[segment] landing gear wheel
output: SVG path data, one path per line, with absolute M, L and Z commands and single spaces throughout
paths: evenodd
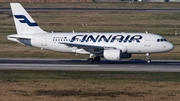
M 99 62 L 101 61 L 101 58 L 97 56 L 94 58 L 94 61 Z
M 87 61 L 90 65 L 91 64 L 94 62 L 93 58 L 88 58 Z
M 151 61 L 150 59 L 148 60 L 147 61 L 148 64 L 152 62 Z

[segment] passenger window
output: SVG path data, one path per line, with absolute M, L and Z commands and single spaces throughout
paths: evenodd
M 159 40 L 161 39 L 157 39 L 157 42 L 161 41 Z
M 161 43 L 163 40 L 164 39 L 161 39 Z

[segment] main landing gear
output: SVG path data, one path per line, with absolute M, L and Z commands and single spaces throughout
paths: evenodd
M 94 62 L 100 62 L 101 60 L 102 59 L 98 56 L 96 56 L 93 60 L 93 56 L 95 55 L 91 54 L 90 55 L 90 56 L 87 60 L 88 63 L 91 64 Z
M 93 58 L 88 58 L 87 61 L 90 65 L 91 64 L 94 62 Z
M 88 63 L 91 64 L 94 62 L 100 62 L 101 60 L 102 59 L 98 56 L 97 56 L 93 58 L 94 55 L 92 54 L 90 54 L 90 56 L 87 60 Z M 148 53 L 146 53 L 147 63 L 150 64 L 151 63 L 150 54 Z
M 151 63 L 150 54 L 148 53 L 146 53 L 147 61 L 148 64 Z

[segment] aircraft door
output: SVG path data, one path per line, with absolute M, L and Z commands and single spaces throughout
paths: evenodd
M 45 33 L 43 36 L 42 34 L 41 42 L 41 46 L 47 46 L 47 35 Z
M 146 47 L 150 47 L 151 45 L 151 36 L 147 35 L 145 37 L 145 45 Z

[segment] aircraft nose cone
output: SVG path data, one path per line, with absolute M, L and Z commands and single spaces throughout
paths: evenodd
M 174 45 L 173 44 L 169 42 L 166 47 L 167 49 L 167 51 L 169 51 L 173 49 L 174 49 Z

